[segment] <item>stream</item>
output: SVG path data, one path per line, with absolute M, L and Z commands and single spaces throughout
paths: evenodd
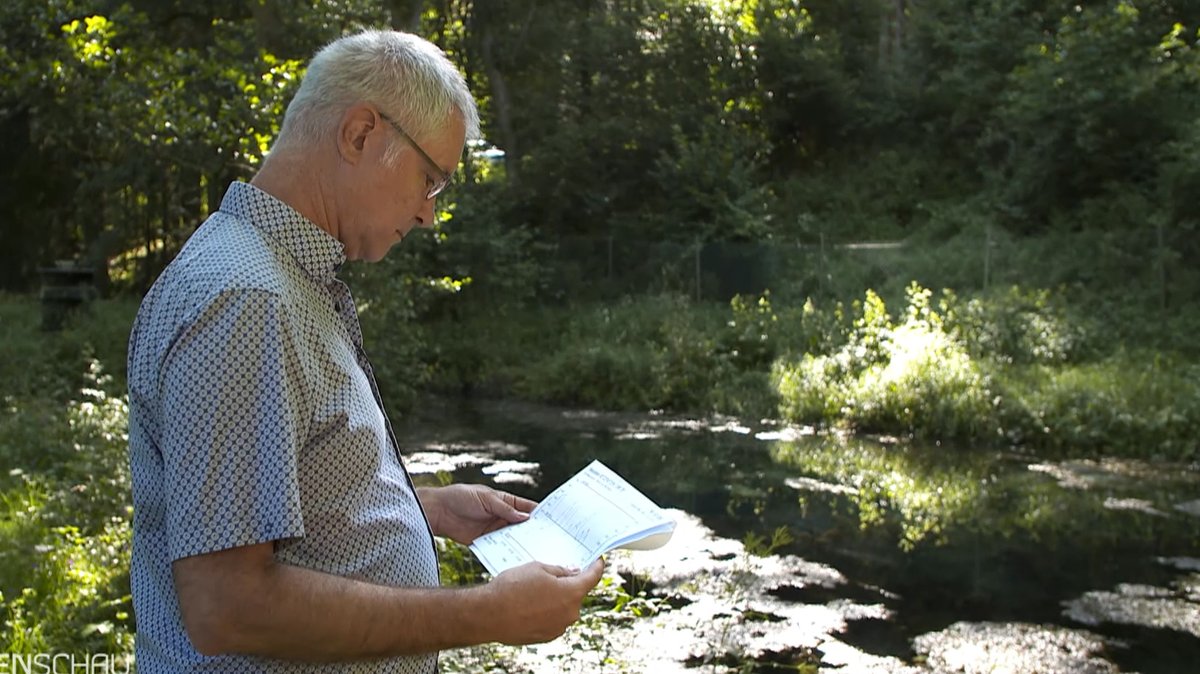
M 443 671 L 579 672 L 809 671 L 872 672 L 1140 672 L 1144 674 L 1200 671 L 1200 467 L 1124 459 L 1047 460 L 1015 452 L 917 444 L 896 438 L 844 436 L 771 423 L 573 410 L 502 401 L 432 400 L 395 426 L 411 472 L 418 483 L 484 482 L 537 500 L 594 459 L 600 459 L 677 517 L 677 531 L 668 546 L 649 552 L 616 551 L 608 557 L 608 591 L 638 598 L 607 624 L 573 630 L 553 643 L 517 649 L 497 646 L 443 655 Z

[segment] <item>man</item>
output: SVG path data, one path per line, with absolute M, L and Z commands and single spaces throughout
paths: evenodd
M 369 31 L 333 42 L 316 55 L 287 113 L 276 145 L 251 183 L 231 185 L 218 211 L 198 229 L 144 299 L 129 342 L 130 443 L 135 511 L 132 581 L 137 627 L 136 655 L 139 672 L 433 672 L 438 650 L 493 641 L 516 644 L 553 640 L 578 617 L 581 600 L 602 575 L 602 563 L 576 571 L 533 563 L 502 573 L 487 584 L 468 588 L 439 588 L 434 535 L 468 543 L 482 533 L 526 519 L 535 503 L 479 485 L 415 489 L 402 461 L 364 351 L 354 301 L 336 274 L 346 259 L 376 261 L 415 228 L 433 224 L 434 203 L 459 161 L 466 137 L 478 135 L 477 109 L 460 74 L 434 45 L 404 33 Z

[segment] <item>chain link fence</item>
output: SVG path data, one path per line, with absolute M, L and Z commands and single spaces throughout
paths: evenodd
M 1083 232 L 1036 238 L 1016 238 L 994 228 L 982 227 L 936 241 L 841 241 L 823 236 L 808 241 L 726 242 L 654 242 L 615 237 L 566 237 L 550 247 L 544 263 L 554 293 L 566 301 L 603 301 L 630 295 L 664 292 L 686 295 L 700 301 L 727 301 L 736 294 L 751 295 L 768 291 L 782 301 L 859 298 L 869 288 L 882 294 L 899 292 L 912 281 L 933 289 L 951 288 L 962 294 L 996 286 L 1077 287 L 1091 291 L 1119 293 L 1165 309 L 1192 306 L 1200 297 L 1200 267 L 1180 242 L 1186 232 L 1167 233 L 1153 229 L 1095 233 Z

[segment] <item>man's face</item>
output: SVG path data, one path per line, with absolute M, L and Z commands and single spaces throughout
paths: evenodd
M 431 227 L 435 220 L 436 197 L 428 198 L 431 187 L 453 172 L 459 163 L 465 140 L 465 125 L 455 116 L 441 132 L 424 139 L 408 139 L 384 117 L 379 117 L 379 123 L 370 133 L 377 136 L 364 147 L 364 161 L 358 174 L 362 179 L 355 196 L 358 203 L 349 205 L 356 218 L 344 232 L 347 258 L 374 262 L 382 259 L 390 249 L 416 227 Z M 396 161 L 390 167 L 385 160 L 386 149 L 393 143 L 404 144 Z

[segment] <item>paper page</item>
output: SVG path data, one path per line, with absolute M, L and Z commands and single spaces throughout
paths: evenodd
M 493 575 L 513 566 L 535 560 L 566 566 L 584 567 L 617 544 L 648 532 L 669 530 L 673 524 L 651 500 L 599 461 L 594 461 L 582 471 L 574 476 L 549 495 L 534 511 L 528 521 L 501 529 L 477 539 L 471 548 Z
M 599 461 L 594 461 L 582 471 L 574 476 L 551 494 L 541 503 L 535 513 L 551 520 L 578 541 L 596 558 L 619 540 L 664 522 L 661 510 L 647 497 Z
M 509 526 L 479 538 L 471 545 L 471 549 L 490 572 L 496 574 L 506 569 L 535 560 L 567 567 L 582 567 L 580 560 L 585 559 L 589 553 L 581 544 L 548 519 L 532 518 L 525 522 Z

